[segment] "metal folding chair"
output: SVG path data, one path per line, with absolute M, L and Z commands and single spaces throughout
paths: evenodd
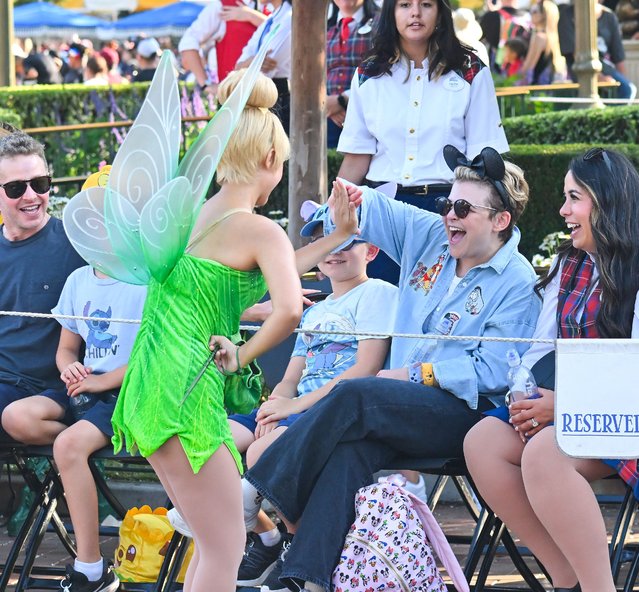
M 65 548 L 73 558 L 76 554 L 75 545 L 57 510 L 59 501 L 63 498 L 64 493 L 62 484 L 54 464 L 51 446 L 38 447 L 15 444 L 0 445 L 0 456 L 17 467 L 25 482 L 35 494 L 33 502 L 4 563 L 0 577 L 0 590 L 6 589 L 12 575 L 17 574 L 16 592 L 33 589 L 59 589 L 59 581 L 64 575 L 63 569 L 40 567 L 34 564 L 45 533 L 49 530 L 55 532 Z M 177 576 L 188 548 L 189 540 L 176 532 L 169 543 L 157 581 L 152 584 L 123 583 L 120 589 L 130 592 L 169 592 L 176 589 Z M 114 455 L 109 446 L 91 456 L 90 467 L 98 489 L 108 501 L 118 518 L 122 519 L 127 511 L 111 490 L 96 464 L 97 460 L 115 460 L 125 463 L 147 464 L 143 457 L 132 457 L 127 454 Z M 39 479 L 27 462 L 27 458 L 46 458 L 50 466 L 43 478 Z M 117 529 L 108 529 L 101 534 L 118 535 Z M 24 552 L 23 564 L 17 565 L 18 558 Z

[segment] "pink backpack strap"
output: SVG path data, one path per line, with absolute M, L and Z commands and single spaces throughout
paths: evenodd
M 404 489 L 404 493 L 410 498 L 414 509 L 417 513 L 421 521 L 428 540 L 432 547 L 444 566 L 455 587 L 458 592 L 470 592 L 469 585 L 457 560 L 440 526 L 430 510 L 427 504 L 420 499 Z

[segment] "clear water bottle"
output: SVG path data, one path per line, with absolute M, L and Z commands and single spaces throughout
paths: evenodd
M 97 397 L 95 394 L 87 393 L 83 393 L 78 395 L 70 397 L 70 408 L 73 418 L 77 421 L 83 417 L 87 410 L 94 406 L 97 401 Z
M 509 349 L 506 354 L 509 367 L 507 378 L 507 382 L 510 390 L 509 397 L 509 402 L 514 402 L 529 398 L 535 398 L 539 397 L 538 388 L 535 379 L 530 370 L 521 363 L 521 359 L 518 353 L 515 349 Z

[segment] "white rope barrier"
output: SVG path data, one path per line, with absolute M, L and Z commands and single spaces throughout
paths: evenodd
M 335 330 L 327 331 L 315 329 L 305 329 L 295 328 L 294 333 L 326 335 L 343 335 L 361 337 L 384 338 L 421 339 L 459 341 L 470 341 L 528 343 L 555 344 L 556 340 L 552 339 L 541 339 L 510 337 L 466 336 L 402 333 L 386 333 L 339 331 Z M 14 316 L 48 319 L 82 320 L 93 321 L 96 317 L 44 313 L 5 311 L 0 311 L 0 316 Z M 107 320 L 112 323 L 141 324 L 141 319 L 128 319 L 113 318 L 100 320 Z M 240 325 L 239 329 L 252 332 L 258 331 L 260 325 Z

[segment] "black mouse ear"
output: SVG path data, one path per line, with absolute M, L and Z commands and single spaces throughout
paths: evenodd
M 454 146 L 449 144 L 444 147 L 443 152 L 444 159 L 448 167 L 453 171 L 459 166 L 467 165 L 468 162 L 464 154 L 458 149 Z
M 493 147 L 485 147 L 481 152 L 481 156 L 483 160 L 486 175 L 491 179 L 497 181 L 503 180 L 505 173 L 505 165 L 502 157 Z

